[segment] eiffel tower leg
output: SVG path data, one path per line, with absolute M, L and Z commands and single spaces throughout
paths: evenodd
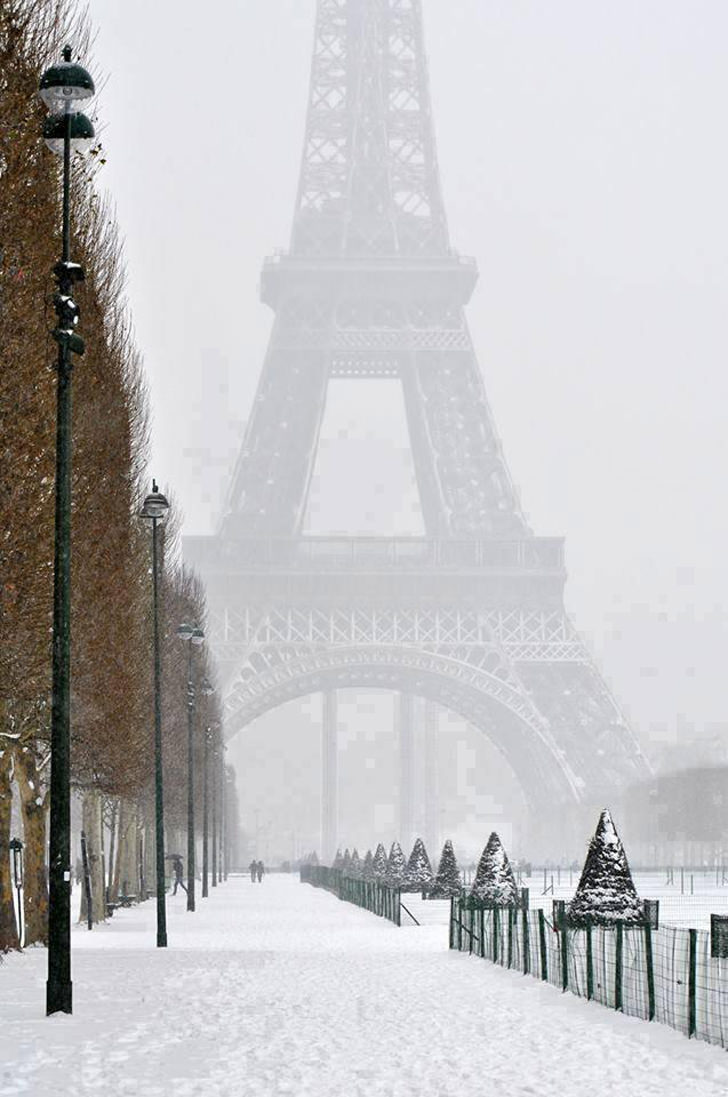
M 337 709 L 336 691 L 323 692 L 322 725 L 322 824 L 321 845 L 324 862 L 330 863 L 336 853 L 338 834 L 337 836 L 338 808 L 337 800 L 338 772 Z
M 426 700 L 424 710 L 424 735 L 425 757 L 424 791 L 425 803 L 425 842 L 430 858 L 437 858 L 440 849 L 438 792 L 437 771 L 437 706 L 432 702 Z
M 405 855 L 409 855 L 414 839 L 414 760 L 413 737 L 413 698 L 407 694 L 397 694 L 397 724 L 399 744 L 400 779 L 400 839 Z

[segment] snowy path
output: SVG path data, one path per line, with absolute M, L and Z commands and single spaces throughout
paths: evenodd
M 529 1095 L 649 1097 L 724 1097 L 728 1090 L 728 1059 L 722 1050 L 693 1042 L 668 1029 L 627 1018 L 469 956 L 449 953 L 443 926 L 398 928 L 289 877 L 268 877 L 261 886 L 233 877 L 188 916 L 182 893 L 170 902 L 170 949 L 152 949 L 154 903 L 118 913 L 108 925 L 93 931 L 74 930 L 74 1016 L 44 1018 L 45 951 L 9 956 L 0 968 L 0 1094 L 40 1097 L 168 1097 L 279 1097 L 451 1097 L 525 1097 Z

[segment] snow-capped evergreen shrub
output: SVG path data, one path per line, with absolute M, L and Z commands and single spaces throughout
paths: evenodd
M 429 888 L 434 880 L 430 861 L 424 843 L 421 838 L 417 838 L 415 842 L 408 862 L 405 869 L 402 887 L 403 891 L 420 892 Z
M 316 851 L 314 850 L 310 856 L 309 864 L 313 866 L 318 866 L 320 862 Z
M 375 880 L 374 865 L 374 859 L 371 849 L 368 849 L 362 865 L 362 879 L 368 882 Z
M 492 832 L 481 856 L 469 897 L 494 906 L 506 906 L 518 904 L 518 890 L 513 872 L 505 850 L 496 832 Z
M 344 852 L 341 866 L 343 875 L 348 876 L 350 873 L 351 858 L 351 854 L 347 846 Z
M 374 879 L 381 881 L 385 880 L 387 865 L 387 854 L 381 841 L 377 846 L 373 859 L 373 869 Z
M 574 925 L 584 925 L 589 921 L 594 924 L 613 925 L 618 921 L 635 924 L 644 921 L 643 907 L 635 888 L 624 849 L 608 809 L 603 809 L 595 833 L 590 843 L 580 881 L 574 896 L 567 909 L 568 921 Z
M 387 864 L 385 876 L 385 882 L 389 887 L 398 888 L 402 886 L 407 863 L 399 843 L 395 841 L 392 844 Z
M 357 849 L 355 848 L 351 856 L 348 874 L 352 879 L 362 879 L 362 864 Z
M 436 876 L 432 887 L 429 892 L 430 898 L 448 898 L 452 896 L 460 896 L 462 889 L 462 882 L 451 840 L 448 839 L 444 844 Z
M 343 856 L 339 847 L 336 853 L 334 860 L 331 867 L 335 869 L 343 869 Z

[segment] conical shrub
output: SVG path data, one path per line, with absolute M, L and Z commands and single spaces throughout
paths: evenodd
M 448 898 L 452 896 L 460 896 L 462 892 L 462 883 L 452 843 L 449 839 L 444 844 L 436 876 L 432 887 L 429 892 L 431 898 Z
M 381 841 L 377 846 L 373 859 L 373 867 L 374 879 L 381 881 L 385 879 L 387 867 L 387 854 Z
M 362 879 L 362 864 L 357 849 L 355 848 L 351 856 L 348 874 L 352 879 Z
M 409 892 L 418 892 L 429 889 L 433 882 L 433 875 L 430 861 L 424 843 L 421 838 L 417 838 L 414 845 L 404 873 L 402 890 Z
M 390 887 L 399 889 L 402 885 L 407 863 L 399 843 L 395 841 L 392 844 L 387 864 L 385 876 L 385 883 Z
M 518 900 L 518 890 L 513 872 L 505 850 L 496 832 L 492 832 L 484 849 L 479 862 L 470 894 L 472 898 L 484 903 L 496 906 L 507 906 L 516 905 Z
M 584 866 L 577 889 L 567 911 L 569 921 L 575 925 L 584 925 L 588 922 L 604 925 L 612 925 L 618 921 L 634 924 L 644 919 L 643 907 L 635 888 L 624 849 L 608 809 L 604 809 L 600 816 L 595 833 L 590 842 Z
M 375 879 L 374 868 L 374 859 L 371 849 L 368 849 L 362 865 L 362 879 L 367 882 L 371 882 Z

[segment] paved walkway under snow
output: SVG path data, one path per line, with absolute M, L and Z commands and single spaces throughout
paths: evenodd
M 475 958 L 447 951 L 447 931 L 443 926 L 397 927 L 288 877 L 270 876 L 259 886 L 234 877 L 187 915 L 182 892 L 169 902 L 170 949 L 154 950 L 154 903 L 117 913 L 106 927 L 74 930 L 74 1016 L 44 1018 L 45 950 L 7 957 L 0 968 L 0 1094 L 40 1097 L 199 1097 L 365 1097 L 524 1097 L 528 1095 L 651 1097 L 724 1097 L 728 1091 L 728 1057 L 719 1049 L 689 1041 L 669 1029 L 626 1018 Z

